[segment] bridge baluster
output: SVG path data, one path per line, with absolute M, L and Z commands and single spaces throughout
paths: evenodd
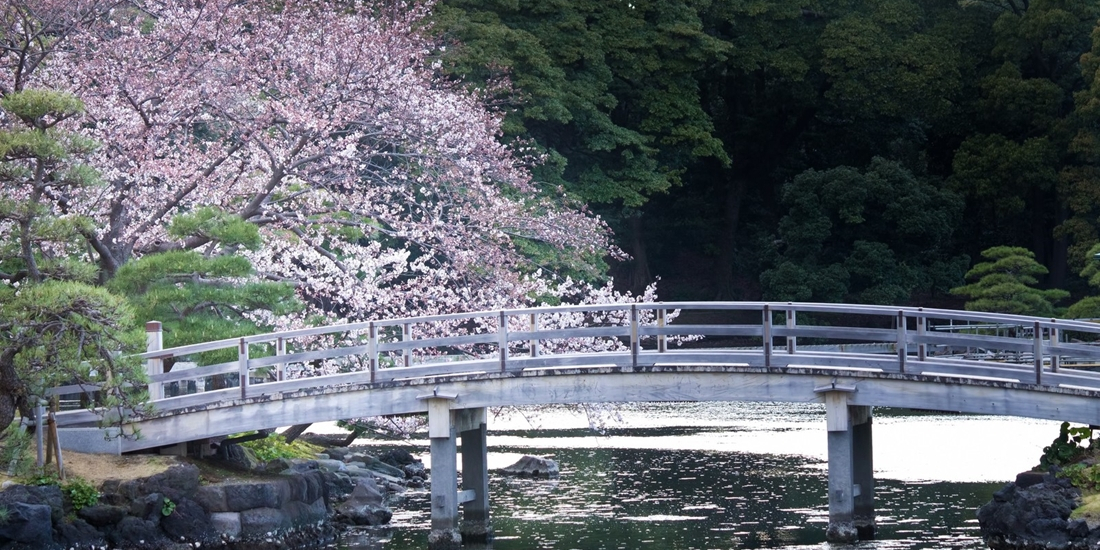
M 369 362 L 370 382 L 374 384 L 378 367 L 379 357 L 377 327 L 372 320 L 368 325 L 368 350 Z
M 666 352 L 667 348 L 667 338 L 665 334 L 658 335 L 657 351 L 660 353 Z M 657 309 L 657 317 L 658 327 L 663 328 L 666 326 L 666 310 L 662 309 Z
M 772 345 L 772 314 L 770 305 L 766 304 L 763 307 L 763 337 L 764 367 L 771 367 Z
M 239 344 L 238 357 L 241 395 L 241 397 L 246 399 L 249 382 L 249 347 L 244 338 L 239 338 Z
M 632 368 L 637 368 L 639 349 L 640 344 L 638 334 L 638 316 L 636 304 L 632 304 L 630 312 L 630 345 L 632 360 Z
M 1040 324 L 1037 320 L 1033 326 L 1033 358 L 1036 378 L 1035 381 L 1036 385 L 1042 385 L 1042 367 L 1043 363 L 1042 346 L 1042 329 Z
M 286 339 L 280 336 L 276 341 L 276 348 L 275 352 L 276 356 L 286 355 Z M 277 380 L 280 381 L 284 380 L 285 374 L 286 363 L 279 363 L 276 365 L 277 369 Z
M 1059 331 L 1057 327 L 1053 326 L 1049 328 L 1049 347 L 1054 348 L 1060 342 Z M 1060 370 L 1060 357 L 1057 351 L 1052 349 L 1051 353 L 1051 372 L 1057 372 Z M 1053 318 L 1052 323 L 1056 322 Z
M 927 345 L 924 339 L 926 335 L 927 323 L 927 318 L 922 315 L 917 317 L 917 330 L 918 338 L 920 341 L 918 345 L 918 361 L 925 361 L 927 354 Z M 918 308 L 918 311 L 923 312 L 923 308 Z
M 539 342 L 538 338 L 536 337 L 530 341 L 530 357 L 535 358 L 540 355 Z M 539 317 L 538 313 L 532 313 L 530 316 L 531 331 L 536 333 L 539 329 Z
M 793 330 L 796 326 L 796 310 L 792 308 L 786 310 L 786 317 L 785 324 L 788 329 Z M 797 337 L 789 334 L 786 339 L 787 354 L 795 354 L 797 350 Z M 788 301 L 789 307 L 794 305 Z
M 147 345 L 147 352 L 158 351 L 163 350 L 163 334 L 161 321 L 150 321 L 146 323 Z M 163 358 L 151 358 L 146 360 L 146 373 L 151 376 L 163 373 Z M 149 400 L 158 400 L 163 398 L 163 384 L 160 382 L 150 382 L 148 386 Z
M 905 315 L 903 310 L 899 310 L 897 316 L 897 338 L 896 347 L 898 356 L 899 368 L 899 372 L 904 373 L 906 369 L 907 352 L 907 325 Z
M 506 315 L 502 310 L 499 315 L 498 336 L 498 342 L 500 362 L 500 367 L 502 372 L 507 370 L 508 350 L 508 323 Z
M 409 323 L 402 324 L 402 342 L 407 343 L 411 341 L 411 327 Z M 409 347 L 405 347 L 402 352 L 403 360 L 403 364 L 406 368 L 411 365 L 411 350 Z

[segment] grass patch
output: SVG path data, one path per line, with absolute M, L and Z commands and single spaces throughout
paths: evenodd
M 251 450 L 255 457 L 261 461 L 266 462 L 280 458 L 289 459 L 312 459 L 324 449 L 320 447 L 301 440 L 296 440 L 290 443 L 286 442 L 285 437 L 279 434 L 272 434 L 265 438 L 241 443 L 241 446 Z
M 1070 519 L 1084 519 L 1090 523 L 1100 522 L 1100 494 L 1095 493 L 1093 494 L 1083 495 L 1081 505 L 1071 513 Z

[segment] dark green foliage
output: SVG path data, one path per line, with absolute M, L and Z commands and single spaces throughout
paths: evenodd
M 62 492 L 69 500 L 74 510 L 78 511 L 83 508 L 94 505 L 99 501 L 100 494 L 94 485 L 80 478 L 69 478 L 61 487 Z
M 1040 282 L 1038 278 L 1049 271 L 1036 261 L 1033 253 L 1023 248 L 1002 246 L 988 249 L 982 252 L 982 257 L 988 260 L 977 264 L 965 275 L 970 284 L 952 289 L 952 293 L 967 298 L 966 308 L 970 310 L 1031 315 L 1050 317 L 1054 315 L 1054 303 L 1068 297 L 1070 293 L 1057 289 L 1044 290 L 1033 287 Z
M 1082 427 L 1070 428 L 1069 422 L 1063 422 L 1060 427 L 1059 434 L 1052 444 L 1044 448 L 1040 463 L 1042 467 L 1048 469 L 1053 466 L 1062 466 L 1070 463 L 1087 453 L 1090 447 L 1080 444 L 1085 441 L 1090 446 L 1092 439 L 1092 429 L 1088 427 Z
M 257 333 L 264 319 L 297 311 L 302 307 L 290 285 L 276 282 L 255 280 L 249 259 L 232 252 L 239 247 L 253 248 L 261 244 L 257 227 L 234 216 L 207 208 L 173 218 L 169 233 L 181 238 L 198 237 L 210 240 L 206 253 L 190 250 L 178 250 L 149 255 L 125 264 L 108 284 L 108 288 L 129 298 L 138 321 L 161 320 L 172 346 Z
M 914 292 L 945 291 L 960 280 L 967 261 L 965 257 L 951 256 L 952 230 L 960 214 L 960 205 L 953 195 L 917 177 L 896 162 L 875 158 L 865 171 L 844 167 L 823 171 L 810 170 L 799 175 L 784 188 L 783 203 L 789 207 L 788 213 L 779 223 L 779 235 L 782 245 L 775 267 L 764 272 L 762 279 L 766 299 L 825 301 L 850 300 L 867 303 L 891 304 L 906 302 Z

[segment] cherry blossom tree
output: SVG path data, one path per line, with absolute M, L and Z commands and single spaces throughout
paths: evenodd
M 8 67 L 4 85 L 60 89 L 82 98 L 87 110 L 77 130 L 103 145 L 92 160 L 108 185 L 61 196 L 56 205 L 98 220 L 100 230 L 88 239 L 106 279 L 130 258 L 174 249 L 215 249 L 219 243 L 199 235 L 177 240 L 165 232 L 172 215 L 213 206 L 260 226 L 265 245 L 247 254 L 261 277 L 294 283 L 314 314 L 334 321 L 530 304 L 538 292 L 553 292 L 554 274 L 537 268 L 516 244 L 538 242 L 557 252 L 557 262 L 590 274 L 593 261 L 611 252 L 603 223 L 561 197 L 537 191 L 520 157 L 497 142 L 499 116 L 485 109 L 478 98 L 437 77 L 424 61 L 434 45 L 420 29 L 429 5 L 390 3 L 348 8 L 322 2 L 287 2 L 276 7 L 264 2 L 213 0 L 196 2 L 153 1 L 137 4 L 98 5 L 102 17 L 67 31 L 65 45 L 52 47 L 30 76 Z M 303 317 L 266 320 L 278 325 L 304 322 Z

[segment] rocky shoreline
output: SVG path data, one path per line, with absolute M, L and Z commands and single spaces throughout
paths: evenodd
M 262 464 L 239 448 L 222 455 L 229 464 L 247 472 L 243 478 L 203 485 L 199 467 L 189 463 L 176 464 L 163 473 L 137 479 L 106 481 L 98 488 L 101 496 L 96 503 L 77 508 L 58 486 L 9 485 L 0 492 L 0 550 L 43 550 L 83 548 L 182 550 L 186 549 L 269 550 L 324 546 L 334 541 L 344 525 L 383 525 L 393 516 L 385 504 L 388 495 L 425 484 L 427 477 L 423 464 L 406 451 L 391 451 L 378 457 L 344 448 L 331 448 L 313 460 L 275 460 Z
M 1034 472 L 1026 472 L 1018 475 L 1016 480 L 995 493 L 992 500 L 980 508 L 977 514 L 983 539 L 992 550 L 1077 550 L 1094 549 L 1100 547 L 1100 525 L 1092 525 L 1084 519 L 1072 519 L 1071 514 L 1081 503 L 1081 491 L 1073 486 L 1068 480 L 1054 475 Z

